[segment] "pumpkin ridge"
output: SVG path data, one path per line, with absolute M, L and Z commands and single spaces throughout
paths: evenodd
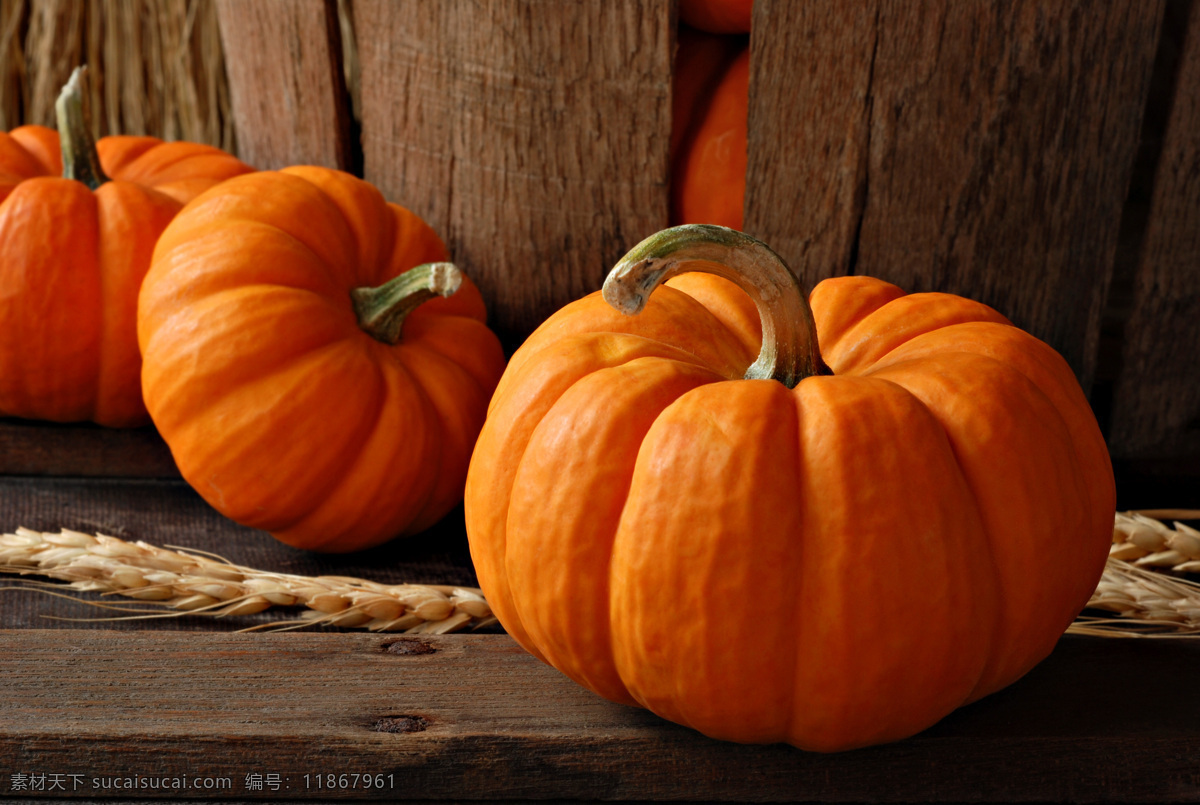
M 915 293 L 905 295 L 886 303 L 862 319 L 839 339 L 835 348 L 829 349 L 826 355 L 838 374 L 858 374 L 918 336 L 957 324 L 978 321 L 990 321 L 1011 326 L 1010 322 L 995 310 L 981 303 L 947 294 L 935 293 Z M 924 314 L 926 318 L 914 325 L 915 314 Z M 884 336 L 904 339 L 893 342 L 884 342 Z M 880 344 L 887 348 L 881 350 Z
M 228 161 L 232 164 L 236 158 L 214 146 L 178 141 L 164 141 L 160 140 L 131 159 L 127 159 L 121 167 L 121 179 L 153 187 L 200 175 L 209 175 L 212 170 L 202 170 L 203 166 L 211 169 L 213 161 L 220 163 Z M 190 166 L 185 164 L 193 160 L 204 161 L 203 165 Z
M 484 582 L 487 571 L 478 572 L 486 596 L 509 634 L 533 655 L 545 661 L 535 644 L 528 637 L 517 613 L 508 607 L 510 594 L 504 565 L 507 548 L 507 519 L 516 471 L 528 445 L 529 438 L 545 414 L 575 382 L 600 368 L 619 365 L 641 357 L 660 355 L 663 350 L 689 364 L 695 356 L 657 341 L 634 335 L 584 332 L 536 345 L 527 340 L 511 361 L 494 393 L 469 467 L 464 504 L 468 534 L 488 533 L 487 541 L 471 537 L 471 555 L 474 566 L 494 569 L 497 576 Z M 542 357 L 557 356 L 561 359 L 551 361 L 555 371 L 539 371 L 546 361 L 517 361 L 528 346 L 538 346 Z M 506 468 L 481 482 L 476 468 L 491 463 L 480 456 L 496 456 Z M 535 385 L 535 395 L 522 387 L 527 384 Z
M 699 301 L 683 291 L 668 286 L 656 290 L 647 303 L 645 311 L 636 317 L 626 316 L 613 309 L 597 291 L 569 304 L 551 316 L 531 334 L 510 363 L 531 360 L 543 343 L 550 343 L 585 333 L 601 335 L 634 335 L 689 354 L 701 365 L 707 366 L 730 378 L 740 378 L 756 356 L 747 356 L 741 339 L 729 334 L 729 329 Z M 678 323 L 678 341 L 646 334 L 644 330 L 649 322 L 659 323 L 660 318 L 663 324 Z
M 55 176 L 62 172 L 53 166 L 47 165 L 16 136 L 17 130 L 10 132 L 0 132 L 0 164 L 4 164 L 4 172 L 12 177 L 12 184 L 39 176 Z
M 732 282 L 717 275 L 699 272 L 689 272 L 673 277 L 664 284 L 690 296 L 709 311 L 717 320 L 728 334 L 730 339 L 743 345 L 747 356 L 747 367 L 754 361 L 761 348 L 761 323 L 758 312 L 749 296 Z M 732 315 L 725 311 L 717 311 L 713 306 L 722 304 L 735 309 Z M 729 300 L 736 293 L 747 306 L 739 311 L 740 305 Z M 734 317 L 742 317 L 746 320 L 738 324 Z M 719 294 L 728 295 L 725 299 L 720 299 Z
M 652 345 L 652 349 L 659 349 L 667 351 L 666 357 L 723 374 L 720 370 L 693 353 L 662 340 L 627 332 L 615 333 L 603 331 L 585 331 L 568 335 L 556 340 L 552 339 L 532 343 L 527 339 L 510 362 L 493 395 L 488 414 L 494 409 L 499 409 L 509 389 L 521 387 L 516 377 L 525 366 L 534 366 L 543 361 L 543 352 L 560 351 L 597 345 L 613 338 L 618 338 L 626 345 Z M 605 367 L 617 364 L 604 364 Z
M 1092 501 L 1102 490 L 1108 493 L 1088 511 L 1105 512 L 1116 507 L 1110 463 L 1104 441 L 1086 400 L 1065 360 L 1046 343 L 1019 328 L 995 322 L 964 322 L 921 335 L 897 349 L 902 352 L 923 351 L 933 348 L 927 343 L 938 338 L 957 336 L 953 351 L 993 358 L 1022 374 L 1049 399 L 1051 404 L 1066 421 L 1080 468 L 1102 464 L 1107 471 L 1085 485 Z M 1094 530 L 1107 532 L 1111 525 L 1107 514 L 1099 514 L 1094 524 Z M 1081 453 L 1088 446 L 1092 448 L 1090 457 Z M 1003 359 L 997 355 L 1000 345 L 1004 346 Z M 985 339 L 979 338 L 980 332 L 991 337 Z
M 502 372 L 495 372 L 496 365 L 503 367 L 503 352 L 498 339 L 484 323 L 473 317 L 454 314 L 439 314 L 418 317 L 415 310 L 406 323 L 409 335 L 404 343 L 431 351 L 458 365 L 468 373 L 489 404 Z M 486 360 L 489 350 L 498 356 L 496 360 Z
M 1035 583 L 1027 570 L 1041 568 L 1076 567 L 1087 561 L 1085 556 L 1049 556 L 1047 552 L 1071 547 L 1056 535 L 1081 531 L 1067 520 L 1078 508 L 1064 503 L 1074 497 L 1052 488 L 1064 486 L 1087 499 L 1087 485 L 1067 420 L 1042 389 L 1013 366 L 979 353 L 959 352 L 913 359 L 884 369 L 872 377 L 892 380 L 920 399 L 943 426 L 978 508 L 997 571 L 996 580 L 1002 599 L 1013 602 L 1005 608 L 983 677 L 966 701 L 974 701 L 1017 680 L 1048 654 L 1063 631 L 1083 607 L 1096 582 L 1076 584 L 1082 592 L 1044 581 L 1029 592 L 1024 588 Z M 993 453 L 1020 450 L 1023 468 L 1038 464 L 1038 483 L 1024 482 L 1008 473 L 1017 470 L 993 465 L 998 456 L 978 453 L 970 457 L 963 451 L 978 444 L 983 434 L 973 427 L 969 441 L 963 437 L 964 408 L 978 412 L 989 404 L 1018 418 L 1025 426 L 1003 436 L 992 437 Z M 932 404 L 935 392 L 954 388 L 952 378 L 979 378 L 999 374 L 1002 379 L 989 382 L 987 392 L 943 394 L 955 410 Z M 1096 540 L 1092 558 L 1098 580 L 1112 534 L 1107 528 Z M 1018 486 L 1000 500 L 992 495 L 997 469 Z M 1011 443 L 1014 433 L 1027 434 L 1033 421 L 1044 427 L 1040 438 L 1015 446 Z M 1032 634 L 1025 624 L 1046 624 L 1050 611 L 1061 611 L 1061 621 Z M 1041 506 L 1029 502 L 1023 510 L 1014 503 L 1033 497 L 1048 498 Z M 1034 565 L 1021 560 L 1036 550 L 1047 559 Z M 1020 644 L 1026 653 L 1014 662 L 1012 652 L 999 651 Z M 1048 601 L 1042 588 L 1056 590 L 1061 601 Z M 1015 537 L 1025 545 L 1024 552 L 1009 549 Z M 936 375 L 928 370 L 930 362 L 944 364 Z M 1050 480 L 1045 474 L 1049 468 L 1058 468 L 1060 475 Z M 1013 414 L 1013 398 L 1021 400 L 1021 413 Z M 995 422 L 995 418 L 980 414 L 973 421 Z M 1034 457 L 1039 450 L 1052 453 L 1038 461 Z M 1002 403 L 993 401 L 1001 394 L 1010 394 Z M 911 384 L 923 382 L 928 385 L 918 390 Z M 1037 611 L 1028 609 L 1032 600 L 1039 606 Z M 1022 640 L 1014 641 L 1012 633 L 1022 634 Z
M 1086 508 L 1090 512 L 1106 512 L 1116 506 L 1111 467 L 1103 438 L 1070 368 L 1059 354 L 1041 340 L 1018 328 L 997 322 L 974 321 L 955 324 L 917 336 L 881 358 L 867 374 L 904 361 L 925 357 L 930 353 L 937 355 L 963 354 L 990 357 L 1018 372 L 1045 395 L 1054 409 L 1064 421 L 1079 467 L 1085 472 L 1091 465 L 1103 468 L 1085 486 L 1089 500 L 1096 502 Z M 1109 518 L 1102 514 L 1093 517 L 1093 531 L 1106 533 L 1110 527 Z M 954 342 L 944 350 L 937 350 L 941 339 Z
M 6 340 L 0 348 L 0 414 L 62 422 L 85 420 L 94 407 L 97 377 L 92 368 L 97 364 L 102 312 L 95 303 L 101 282 L 97 260 L 101 235 L 95 195 L 80 183 L 58 177 L 36 177 L 19 184 L 0 206 L 0 273 L 4 274 L 7 293 L 0 295 L 0 313 L 11 333 L 40 333 L 38 338 Z M 63 220 L 72 222 L 69 227 L 59 225 Z
M 427 224 L 405 208 L 389 203 L 378 189 L 364 181 L 346 182 L 344 174 L 331 169 L 315 166 L 294 166 L 283 169 L 280 173 L 303 181 L 314 188 L 336 208 L 354 241 L 353 265 L 351 285 L 355 287 L 383 285 L 409 269 L 423 264 L 448 261 L 448 255 L 441 241 Z M 405 251 L 413 239 L 411 232 L 401 231 L 405 226 L 414 229 L 422 225 L 441 248 L 424 250 L 413 256 L 399 271 L 393 268 L 397 251 Z M 403 215 L 397 213 L 393 208 L 403 210 Z
M 347 224 L 336 202 L 314 184 L 300 176 L 266 172 L 254 172 L 232 178 L 196 197 L 165 231 L 156 249 L 156 255 L 168 253 L 195 236 L 196 230 L 202 228 L 225 232 L 249 225 L 259 225 L 301 246 L 315 257 L 337 287 L 346 289 L 346 294 L 355 283 L 357 250 L 355 233 Z M 275 247 L 269 243 L 259 248 L 254 258 L 234 261 L 222 266 L 221 271 L 241 272 L 248 265 L 256 266 L 268 262 L 264 251 Z
M 329 550 L 330 543 L 335 540 L 339 541 L 338 553 L 365 547 L 352 544 L 342 547 L 347 541 L 331 529 L 325 540 L 313 540 L 310 535 L 301 541 L 292 539 L 289 530 L 323 515 L 323 510 L 340 511 L 339 498 L 349 494 L 360 502 L 355 508 L 359 518 L 373 519 L 378 516 L 378 507 L 373 504 L 389 497 L 383 493 L 389 478 L 386 474 L 376 474 L 376 487 L 366 489 L 353 472 L 354 467 L 368 452 L 381 428 L 385 428 L 384 416 L 393 399 L 389 391 L 397 382 L 411 385 L 411 378 L 404 377 L 398 381 L 389 377 L 387 367 L 379 360 L 373 358 L 370 362 L 374 370 L 374 380 L 381 391 L 367 395 L 374 402 L 370 413 L 363 412 L 356 417 L 361 426 L 354 437 L 346 439 L 345 460 L 335 473 L 324 473 L 339 480 L 332 487 L 324 490 L 320 500 L 306 511 L 272 532 L 281 541 L 311 550 Z M 341 529 L 353 533 L 358 522 L 347 523 L 343 520 L 338 523 Z M 399 521 L 410 508 L 399 512 L 393 519 Z
M 179 307 L 181 303 L 195 303 L 205 297 L 234 290 L 276 288 L 311 293 L 321 298 L 327 307 L 343 308 L 353 320 L 350 286 L 323 257 L 289 232 L 262 221 L 240 220 L 228 224 L 216 225 L 206 222 L 193 227 L 176 227 L 174 222 L 169 226 L 170 238 L 164 236 L 154 250 L 156 254 L 169 254 L 165 261 L 155 260 L 156 264 L 170 262 L 150 269 L 156 273 L 167 271 L 178 277 L 186 277 L 187 284 L 171 296 L 171 307 Z M 213 266 L 207 259 L 207 251 L 217 251 L 238 239 L 248 255 L 259 248 L 290 259 L 284 260 L 254 260 L 249 257 Z M 248 271 L 258 276 L 249 283 L 246 278 Z M 331 299 L 339 299 L 332 306 Z
M 687 390 L 722 377 L 694 364 L 649 356 L 597 370 L 579 378 L 543 413 L 530 434 L 513 476 L 506 522 L 505 571 L 508 575 L 511 603 L 528 635 L 537 641 L 545 658 L 577 681 L 620 701 L 633 702 L 618 673 L 611 654 L 603 647 L 611 647 L 609 572 L 611 547 L 627 497 L 631 477 L 643 437 L 663 408 Z M 553 526 L 572 514 L 587 535 L 560 542 Z M 588 580 L 583 584 L 565 565 L 589 568 Z M 579 497 L 589 500 L 585 511 L 562 504 Z M 557 597 L 553 588 L 569 587 L 569 598 Z M 545 600 L 557 598 L 559 605 L 546 607 Z
M 138 135 L 110 135 L 97 140 L 97 148 L 103 169 L 110 177 L 117 178 L 116 173 L 123 173 L 126 166 L 147 151 L 163 143 L 161 139 L 150 136 Z
M 983 621 L 995 624 L 1002 616 L 989 547 L 979 545 L 987 539 L 974 494 L 939 417 L 903 385 L 891 379 L 842 375 L 807 379 L 793 392 L 799 413 L 803 539 L 799 607 L 813 616 L 801 618 L 794 638 L 801 649 L 795 692 L 827 690 L 823 697 L 807 697 L 805 708 L 795 710 L 789 740 L 802 748 L 826 751 L 893 740 L 926 728 L 964 702 L 981 677 L 997 642 Z M 863 466 L 881 467 L 887 483 L 868 486 L 860 484 Z M 922 629 L 907 633 L 901 625 L 919 617 Z M 863 708 L 862 701 L 881 694 L 884 701 Z M 860 462 L 844 462 L 842 456 L 871 456 Z M 854 672 L 839 678 L 832 670 L 841 668 Z M 863 563 L 862 555 L 874 556 L 878 564 Z
M 121 181 L 109 181 L 92 193 L 96 200 L 98 229 L 102 234 L 98 241 L 96 259 L 100 274 L 100 298 L 103 311 L 99 336 L 100 350 L 96 365 L 97 385 L 94 410 L 90 418 L 101 425 L 123 427 L 145 424 L 149 419 L 140 385 L 141 357 L 137 342 L 137 294 L 129 294 L 129 289 L 139 287 L 150 265 L 155 235 L 166 227 L 181 207 L 179 203 L 149 188 Z
M 356 413 L 351 420 L 352 426 L 334 434 L 337 438 L 320 435 L 320 466 L 279 458 L 282 466 L 304 466 L 319 473 L 306 479 L 296 478 L 293 488 L 303 480 L 309 494 L 296 494 L 286 514 L 279 510 L 270 513 L 272 518 L 268 523 L 261 514 L 236 512 L 227 515 L 241 523 L 273 532 L 286 531 L 313 514 L 323 501 L 323 496 L 314 493 L 322 486 L 319 478 L 344 476 L 357 457 L 368 435 L 376 426 L 377 413 L 383 408 L 383 395 L 355 394 L 358 399 L 370 399 L 375 418 Z M 202 461 L 180 462 L 186 478 L 207 500 L 215 471 L 247 482 L 235 468 L 244 461 L 230 446 L 246 444 L 243 453 L 253 450 L 252 440 L 239 438 L 238 431 L 261 433 L 265 429 L 292 435 L 278 440 L 280 444 L 311 441 L 313 434 L 298 432 L 293 426 L 292 416 L 304 417 L 302 407 L 296 412 L 286 412 L 265 425 L 259 418 L 252 416 L 231 423 L 220 439 L 211 441 L 209 448 L 202 452 Z M 333 358 L 337 353 L 354 347 L 343 340 L 336 340 L 319 347 L 301 352 L 285 365 L 272 365 L 270 370 L 254 379 L 233 384 L 220 383 L 223 392 L 206 400 L 206 409 L 261 410 L 264 406 L 262 388 L 275 388 L 286 377 L 315 377 L 321 375 L 303 368 L 304 364 L 317 364 L 328 361 L 342 365 L 346 360 Z M 203 443 L 204 433 L 193 434 L 186 431 L 179 435 L 186 443 L 188 454 L 195 458 L 197 442 Z M 272 400 L 290 395 L 280 392 L 266 397 Z M 185 427 L 189 429 L 196 418 L 188 414 Z M 220 507 L 226 512 L 229 505 L 227 496 Z M 253 404 L 238 401 L 243 399 L 256 400 Z M 176 435 L 173 431 L 164 435 L 170 438 Z M 271 401 L 264 407 L 275 408 Z
M 416 388 L 426 403 L 441 434 L 435 442 L 436 467 L 425 468 L 441 482 L 433 484 L 424 501 L 413 509 L 416 513 L 405 533 L 416 533 L 430 527 L 449 511 L 457 500 L 455 492 L 464 486 L 473 440 L 469 435 L 459 445 L 452 441 L 464 434 L 477 433 L 482 426 L 488 394 L 466 370 L 436 351 L 414 343 L 400 343 L 392 352 L 392 356 L 414 380 Z M 476 393 L 478 414 L 470 417 L 475 422 L 453 422 L 450 415 L 459 414 L 461 420 L 466 420 L 460 405 L 463 391 Z M 434 395 L 429 389 L 443 390 L 448 382 L 447 374 L 457 386 L 453 395 Z M 462 455 L 461 467 L 451 474 L 447 468 L 454 455 Z
M 327 300 L 317 292 L 278 285 L 265 284 L 245 287 L 231 287 L 188 302 L 188 309 L 170 311 L 144 334 L 141 352 L 157 364 L 159 353 L 171 354 L 173 365 L 156 369 L 155 376 L 168 378 L 166 398 L 175 396 L 175 381 L 182 383 L 186 377 L 196 378 L 194 368 L 184 372 L 174 371 L 180 361 L 186 360 L 203 367 L 198 381 L 207 387 L 217 377 L 221 381 L 208 391 L 209 399 L 220 399 L 218 393 L 249 383 L 270 383 L 281 374 L 294 371 L 295 364 L 316 352 L 356 338 L 359 333 L 347 321 L 326 315 Z M 324 328 L 306 327 L 306 340 L 275 337 L 280 311 L 299 317 L 324 322 Z M 253 345 L 247 358 L 229 360 L 216 357 L 228 350 L 231 338 L 245 339 Z M 150 312 L 144 304 L 139 316 L 145 321 L 149 319 Z M 269 358 L 270 370 L 264 373 L 260 365 L 263 358 Z M 307 317 L 293 311 L 301 304 Z M 242 309 L 250 309 L 253 313 L 245 315 Z M 261 332 L 254 332 L 252 325 L 261 328 Z M 164 391 L 154 395 L 163 398 Z
M 717 737 L 739 727 L 735 713 L 766 712 L 779 727 L 786 718 L 775 681 L 788 675 L 782 668 L 793 663 L 788 635 L 794 626 L 786 615 L 759 617 L 763 607 L 787 606 L 793 572 L 765 573 L 764 566 L 788 568 L 800 561 L 795 550 L 795 510 L 777 506 L 794 498 L 799 464 L 798 443 L 787 437 L 796 422 L 792 393 L 776 381 L 735 379 L 703 384 L 680 395 L 656 416 L 640 445 L 612 551 L 612 631 L 621 636 L 614 649 L 618 670 L 636 701 L 664 717 Z M 757 505 L 743 505 L 742 491 L 758 490 Z M 680 667 L 692 670 L 682 675 L 673 672 Z M 680 561 L 662 562 L 667 555 Z

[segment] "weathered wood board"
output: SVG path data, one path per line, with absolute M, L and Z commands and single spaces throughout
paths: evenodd
M 353 5 L 361 68 L 364 177 L 382 189 L 386 197 L 411 209 L 430 222 L 448 244 L 453 259 L 478 283 L 488 304 L 492 324 L 510 344 L 520 339 L 560 306 L 598 289 L 607 271 L 627 249 L 667 224 L 673 27 L 672 5 L 662 0 L 627 0 L 623 2 L 553 3 L 505 0 L 480 4 L 466 0 L 355 0 Z
M 343 71 L 341 43 L 335 0 L 217 0 L 220 26 L 240 158 L 256 168 L 266 170 L 301 164 L 351 170 L 354 162 L 349 103 Z
M 152 427 L 122 430 L 106 428 L 86 423 L 63 425 L 0 417 L 0 475 L 111 477 L 178 477 L 179 473 L 168 447 Z
M 1123 330 L 1124 348 L 1114 396 L 1113 427 L 1109 442 L 1114 455 L 1130 458 L 1200 456 L 1200 7 L 1191 2 L 1171 4 L 1168 20 L 1175 27 L 1174 86 L 1155 175 L 1147 224 L 1136 274 L 1131 315 Z
M 1195 801 L 1200 791 L 1194 759 L 1200 748 L 1199 697 L 1180 685 L 1200 661 L 1200 643 L 1065 638 L 1049 659 L 1016 685 L 956 713 L 917 737 L 896 744 L 833 755 L 807 753 L 785 746 L 745 746 L 714 741 L 641 710 L 604 701 L 537 661 L 504 635 L 421 638 L 343 634 L 250 635 L 16 630 L 0 633 L 7 649 L 0 658 L 0 793 L 19 796 L 14 775 L 59 775 L 60 796 L 143 798 L 375 798 L 425 800 L 509 799 L 803 801 Z M 182 786 L 165 792 L 149 787 L 151 780 Z M 147 787 L 115 789 L 117 779 Z
M 1123 0 L 1098 6 L 1084 2 L 825 2 L 803 3 L 763 0 L 754 4 L 745 230 L 773 244 L 809 285 L 827 276 L 856 272 L 881 277 L 911 291 L 939 290 L 971 296 L 994 307 L 1062 352 L 1087 388 L 1093 375 L 1100 320 L 1159 32 L 1163 3 Z

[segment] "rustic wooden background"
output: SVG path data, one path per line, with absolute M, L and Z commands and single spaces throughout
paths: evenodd
M 807 284 L 845 272 L 878 275 L 912 290 L 941 290 L 977 297 L 1057 348 L 1075 368 L 1108 437 L 1119 475 L 1149 495 L 1173 478 L 1176 493 L 1200 488 L 1200 56 L 1200 17 L 1195 0 L 1011 1 L 759 0 L 754 7 L 745 228 L 780 250 Z M 453 0 L 0 0 L 0 105 L 6 125 L 46 118 L 45 95 L 76 60 L 101 65 L 99 129 L 181 136 L 224 144 L 261 169 L 312 162 L 356 171 L 432 222 L 490 302 L 493 323 L 511 348 L 552 310 L 598 287 L 609 266 L 631 245 L 667 223 L 671 74 L 676 18 L 672 0 L 612 0 L 578 3 Z M 111 42 L 139 42 L 141 57 L 112 58 Z M 1191 499 L 1138 499 L 1142 505 L 1198 505 Z

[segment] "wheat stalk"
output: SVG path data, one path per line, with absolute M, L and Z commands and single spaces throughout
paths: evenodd
M 495 622 L 490 609 L 478 588 L 408 584 L 386 585 L 349 577 L 331 576 L 312 577 L 255 570 L 198 552 L 157 547 L 140 541 L 130 542 L 102 534 L 93 535 L 67 530 L 54 534 L 22 528 L 0 536 L 0 572 L 40 575 L 68 582 L 73 590 L 112 593 L 185 614 L 224 616 L 255 614 L 274 606 L 306 606 L 300 619 L 267 625 L 279 628 L 322 624 L 344 627 L 359 627 L 377 631 L 441 634 Z
M 407 584 L 387 585 L 341 576 L 312 577 L 255 570 L 195 551 L 162 548 L 101 534 L 91 535 L 66 529 L 57 534 L 21 529 L 0 536 L 0 572 L 39 575 L 66 581 L 73 590 L 113 593 L 183 614 L 230 616 L 258 613 L 274 606 L 306 606 L 300 619 L 266 625 L 281 628 L 325 624 L 334 626 L 440 634 L 496 622 L 480 590 L 472 588 Z M 1086 607 L 1115 613 L 1113 618 L 1081 616 L 1068 628 L 1069 633 L 1116 637 L 1200 635 L 1200 584 L 1160 572 L 1165 568 L 1183 572 L 1200 572 L 1200 532 L 1176 521 L 1173 529 L 1143 512 L 1116 513 L 1111 551 L 1102 578 Z M 1152 513 L 1185 518 L 1200 518 L 1200 512 L 1179 510 Z M 145 618 L 147 610 L 133 610 Z
M 1164 510 L 1165 511 L 1116 513 L 1114 523 L 1113 542 L 1103 576 L 1086 607 L 1112 612 L 1117 616 L 1109 618 L 1081 616 L 1068 629 L 1069 633 L 1108 636 L 1175 636 L 1200 634 L 1200 583 L 1165 574 L 1164 570 L 1179 572 L 1200 572 L 1200 531 L 1175 520 L 1173 529 L 1150 515 L 1191 519 L 1200 517 L 1200 511 Z

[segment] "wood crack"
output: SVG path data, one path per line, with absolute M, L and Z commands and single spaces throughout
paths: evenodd
M 880 12 L 878 4 L 875 11 L 874 36 L 867 74 L 865 97 L 866 134 L 860 161 L 860 180 L 855 193 L 855 218 L 846 273 L 851 276 L 857 273 L 861 237 L 868 199 L 869 188 L 874 97 L 873 93 L 876 59 L 880 40 L 879 21 Z

